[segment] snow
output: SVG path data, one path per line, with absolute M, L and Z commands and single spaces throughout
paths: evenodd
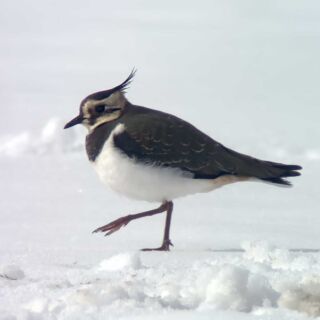
M 292 319 L 308 319 L 308 316 L 320 316 L 320 267 L 319 254 L 309 255 L 289 251 L 285 249 L 273 248 L 263 243 L 246 243 L 242 252 L 230 252 L 218 255 L 211 253 L 194 253 L 186 252 L 149 254 L 140 252 L 123 252 L 114 254 L 95 265 L 89 264 L 80 266 L 75 263 L 68 265 L 49 265 L 44 273 L 35 267 L 29 266 L 25 279 L 22 271 L 16 267 L 5 267 L 9 274 L 19 274 L 13 282 L 13 276 L 1 279 L 1 292 L 6 301 L 6 309 L 17 310 L 11 317 L 25 319 L 104 319 L 110 315 L 114 318 L 127 318 L 138 317 L 147 318 L 155 314 L 164 318 L 168 316 L 184 316 L 188 310 L 195 317 L 211 318 L 216 316 L 226 319 L 237 317 L 241 318 L 241 312 L 252 316 L 248 318 L 269 319 L 284 319 L 284 314 Z M 17 303 L 20 307 L 18 310 L 14 307 Z M 11 294 L 12 290 L 15 294 L 14 300 Z
M 138 269 L 141 265 L 140 256 L 136 253 L 120 253 L 100 262 L 98 269 L 100 271 L 112 271 L 121 270 L 129 268 L 134 269 Z
M 29 132 L 24 132 L 11 136 L 4 136 L 0 141 L 0 155 L 11 156 L 15 156 L 33 154 L 44 154 L 64 152 L 70 152 L 79 151 L 83 146 L 83 137 L 76 131 L 71 131 L 71 133 L 67 135 L 63 131 L 63 122 L 57 118 L 51 118 L 43 128 L 41 132 L 32 134 Z
M 0 272 L 0 276 L 11 280 L 18 280 L 24 278 L 24 273 L 18 266 L 14 265 L 5 265 Z
M 4 320 L 195 319 L 239 320 L 254 319 L 312 319 L 320 316 L 320 237 L 319 172 L 320 150 L 319 103 L 320 9 L 317 1 L 272 0 L 264 3 L 253 1 L 205 1 L 199 6 L 187 1 L 138 2 L 126 1 L 120 3 L 100 1 L 90 4 L 84 1 L 53 2 L 4 0 L 1 9 L 0 94 L 1 108 L 0 131 L 0 319 Z M 91 231 L 123 215 L 152 209 L 156 205 L 129 200 L 114 193 L 102 185 L 88 161 L 84 149 L 85 129 L 79 127 L 63 130 L 63 125 L 77 114 L 79 103 L 87 94 L 116 85 L 128 75 L 134 65 L 139 70 L 127 94 L 130 101 L 170 112 L 191 122 L 217 140 L 238 151 L 268 160 L 303 165 L 302 177 L 292 178 L 293 188 L 278 188 L 268 184 L 245 182 L 228 186 L 212 192 L 183 198 L 174 202 L 171 238 L 174 245 L 171 252 L 140 252 L 139 248 L 159 246 L 163 234 L 164 216 L 160 215 L 135 221 L 108 237 Z

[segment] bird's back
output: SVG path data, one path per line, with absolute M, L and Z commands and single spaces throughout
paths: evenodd
M 189 123 L 175 116 L 159 111 L 137 106 L 130 106 L 130 110 L 121 118 L 118 121 L 124 124 L 125 130 L 121 133 L 114 136 L 115 145 L 125 153 L 129 158 L 134 158 L 138 161 L 164 167 L 178 168 L 187 172 L 192 173 L 194 179 L 214 179 L 224 175 L 231 175 L 239 177 L 257 178 L 262 180 L 280 184 L 289 185 L 289 182 L 282 178 L 301 175 L 295 170 L 301 170 L 300 166 L 284 164 L 261 160 L 239 153 L 228 148 L 219 143 L 208 136 Z

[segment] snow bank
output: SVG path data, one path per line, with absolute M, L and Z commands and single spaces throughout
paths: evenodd
M 309 316 L 313 317 L 320 316 L 320 272 L 319 255 L 291 252 L 261 243 L 245 243 L 243 254 L 212 254 L 210 258 L 196 259 L 189 265 L 178 264 L 179 258 L 175 253 L 165 254 L 152 253 L 150 261 L 150 253 L 125 253 L 117 254 L 86 270 L 76 268 L 60 275 L 55 285 L 46 283 L 48 275 L 43 275 L 43 279 L 25 281 L 19 288 L 25 292 L 29 287 L 33 287 L 33 293 L 37 292 L 34 287 L 40 287 L 40 291 L 20 306 L 22 314 L 28 319 L 95 319 L 118 318 L 134 316 L 147 316 L 155 313 L 166 315 L 174 312 L 193 311 L 196 319 L 198 315 L 224 311 L 234 315 L 229 319 L 235 319 L 237 314 L 246 314 L 263 319 L 285 319 L 283 312 L 291 319 L 308 319 Z M 11 286 L 8 279 L 2 278 L 2 286 Z
M 51 118 L 41 131 L 40 134 L 33 134 L 29 132 L 25 132 L 11 136 L 7 136 L 0 138 L 0 155 L 13 156 L 18 156 L 26 154 L 43 154 L 57 152 L 73 152 L 81 150 L 83 148 L 84 140 L 84 135 L 78 130 L 71 128 L 67 132 L 63 130 L 64 123 L 59 118 Z

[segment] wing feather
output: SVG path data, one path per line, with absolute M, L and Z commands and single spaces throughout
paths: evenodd
M 124 152 L 128 157 L 133 158 L 137 161 L 157 166 L 177 168 L 193 174 L 193 178 L 200 179 L 214 179 L 223 175 L 234 175 L 240 177 L 254 177 L 263 180 L 279 184 L 290 185 L 288 181 L 283 178 L 301 175 L 297 170 L 303 169 L 299 166 L 282 164 L 257 159 L 253 157 L 233 151 L 214 140 L 190 124 L 175 116 L 158 111 L 140 107 L 142 111 L 135 115 L 128 118 L 125 124 L 125 130 L 114 137 L 115 146 Z
M 228 174 L 233 167 L 232 163 L 228 163 L 223 146 L 200 131 L 190 124 L 174 116 L 158 112 L 154 114 L 147 113 L 137 115 L 126 122 L 124 131 L 114 136 L 114 140 L 115 146 L 122 150 L 128 157 L 136 159 L 136 161 L 164 167 L 178 168 L 184 171 L 191 172 L 195 178 L 215 178 L 224 174 Z

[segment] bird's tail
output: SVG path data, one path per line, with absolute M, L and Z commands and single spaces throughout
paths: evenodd
M 297 171 L 302 169 L 302 167 L 298 165 L 289 165 L 278 163 L 266 161 L 261 161 L 261 165 L 262 165 L 266 166 L 269 173 L 270 174 L 266 177 L 257 177 L 261 179 L 261 180 L 277 184 L 282 185 L 290 186 L 292 184 L 287 180 L 284 178 L 291 177 L 299 176 L 302 174 L 301 173 Z
M 290 186 L 292 184 L 284 178 L 299 176 L 302 174 L 298 171 L 302 169 L 302 167 L 298 165 L 290 165 L 268 161 L 261 160 L 256 158 L 245 155 L 231 150 L 227 148 L 224 148 L 229 151 L 229 156 L 233 158 L 233 162 L 237 164 L 237 169 L 236 171 L 239 176 L 251 177 L 259 179 L 263 181 L 269 182 L 280 185 Z

